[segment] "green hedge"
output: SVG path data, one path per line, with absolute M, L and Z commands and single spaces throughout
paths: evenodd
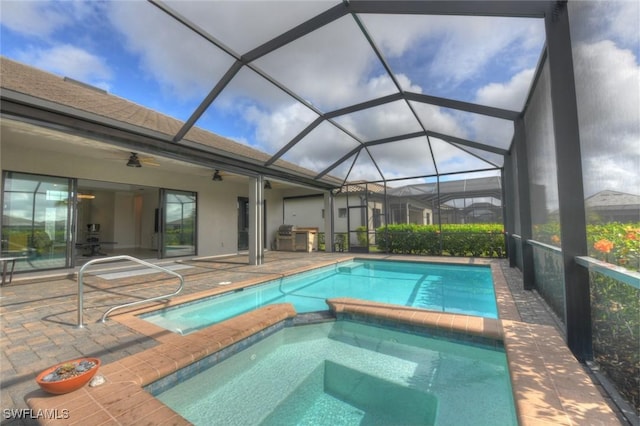
M 503 224 L 448 224 L 440 226 L 434 225 L 396 224 L 383 227 L 377 229 L 375 239 L 378 250 L 390 253 L 428 255 L 468 256 L 479 257 L 502 257 L 506 255 Z

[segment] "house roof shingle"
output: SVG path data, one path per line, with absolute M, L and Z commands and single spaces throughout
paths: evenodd
M 171 138 L 176 135 L 184 123 L 179 120 L 99 89 L 28 66 L 2 56 L 0 56 L 0 88 L 9 90 L 80 111 L 97 115 L 105 118 L 159 133 Z M 197 127 L 193 127 L 187 134 L 188 140 L 214 152 L 220 152 L 236 157 L 241 157 L 255 164 L 263 164 L 272 157 L 263 152 Z M 317 173 L 284 160 L 278 160 L 272 165 L 307 177 L 314 177 Z M 339 180 L 329 177 L 323 181 L 339 184 Z

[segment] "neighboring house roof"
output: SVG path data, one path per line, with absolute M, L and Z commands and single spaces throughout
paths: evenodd
M 387 196 L 403 202 L 409 202 L 424 206 L 431 206 L 435 203 L 439 202 L 442 208 L 456 209 L 456 206 L 450 206 L 446 203 L 461 198 L 490 197 L 501 201 L 502 195 L 500 176 L 482 178 L 464 179 L 453 181 L 441 181 L 439 185 L 435 183 L 429 183 L 409 185 L 392 188 L 387 185 Z M 381 184 L 357 181 L 349 183 L 341 188 L 341 194 L 350 193 L 355 194 L 365 192 L 384 195 L 385 186 Z M 486 204 L 493 207 L 493 204 L 487 203 Z
M 626 193 L 610 190 L 604 190 L 593 195 L 585 199 L 586 208 L 599 209 L 634 210 L 640 209 L 640 195 Z
M 385 190 L 385 186 L 382 184 L 374 183 L 370 183 L 363 181 L 354 181 L 352 182 L 347 182 L 347 184 L 341 188 L 341 193 L 356 193 L 367 192 L 379 194 L 384 194 Z M 388 185 L 387 187 L 387 192 L 391 189 Z
M 177 134 L 183 126 L 183 122 L 102 90 L 71 79 L 61 77 L 0 56 L 0 84 L 2 88 L 84 112 L 95 114 L 102 117 L 153 131 L 171 137 Z M 186 135 L 185 139 L 203 146 L 214 152 L 222 152 L 235 158 L 242 157 L 254 163 L 264 164 L 272 157 L 268 154 L 194 126 Z M 277 160 L 274 165 L 308 177 L 314 177 L 317 173 L 283 160 Z M 340 184 L 339 180 L 330 177 L 323 180 Z
M 390 195 L 397 196 L 413 197 L 426 202 L 432 202 L 437 200 L 441 203 L 455 199 L 479 197 L 493 197 L 497 199 L 502 199 L 501 181 L 501 177 L 496 176 L 470 179 L 463 179 L 451 181 L 442 181 L 439 183 L 427 183 L 403 186 L 389 191 Z

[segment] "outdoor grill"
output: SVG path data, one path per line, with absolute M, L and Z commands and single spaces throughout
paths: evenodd
M 292 237 L 294 232 L 297 228 L 293 225 L 288 225 L 284 224 L 279 227 L 278 232 L 278 237 L 288 237 L 288 238 Z
M 316 236 L 318 232 L 318 228 L 301 228 L 291 225 L 283 224 L 278 228 L 276 240 L 276 249 L 282 251 L 305 251 L 310 252 L 315 249 L 317 251 L 317 241 Z

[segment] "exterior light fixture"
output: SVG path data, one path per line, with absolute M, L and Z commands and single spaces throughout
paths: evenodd
M 217 169 L 216 169 L 213 175 L 212 180 L 215 181 L 221 181 L 223 180 L 222 175 L 221 175 L 219 170 Z
M 269 180 L 265 180 L 264 185 L 264 189 L 272 189 L 272 186 L 270 181 Z
M 127 166 L 130 167 L 135 167 L 139 168 L 142 167 L 141 163 L 136 153 L 132 152 L 127 163 Z

